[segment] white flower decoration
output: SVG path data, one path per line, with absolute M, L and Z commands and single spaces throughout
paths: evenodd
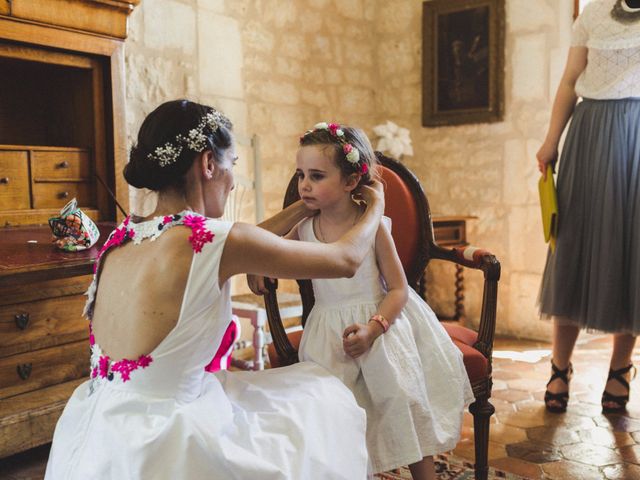
M 410 137 L 410 130 L 401 127 L 390 121 L 385 122 L 387 123 L 373 127 L 373 131 L 379 138 L 376 149 L 383 152 L 387 152 L 393 157 L 400 159 L 404 155 L 413 155 L 412 143 Z

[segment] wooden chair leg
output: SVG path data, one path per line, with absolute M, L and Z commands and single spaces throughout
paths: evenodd
M 470 405 L 469 409 L 474 418 L 474 432 L 475 454 L 475 480 L 487 480 L 488 476 L 488 457 L 489 437 L 490 417 L 495 411 L 494 406 L 489 402 L 487 397 L 478 397 L 475 402 Z

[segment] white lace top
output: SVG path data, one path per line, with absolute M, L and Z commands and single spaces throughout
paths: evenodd
M 576 85 L 576 92 L 578 96 L 595 99 L 616 99 L 632 97 L 640 97 L 640 20 L 629 24 L 620 23 L 612 18 L 610 13 L 617 0 L 595 0 L 588 5 L 574 23 L 571 46 L 586 46 L 588 50 L 588 64 L 578 79 Z

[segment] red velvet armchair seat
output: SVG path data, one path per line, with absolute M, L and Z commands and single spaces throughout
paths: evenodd
M 500 275 L 500 265 L 495 256 L 486 251 L 471 247 L 452 249 L 445 249 L 435 244 L 430 209 L 424 192 L 417 178 L 405 166 L 394 160 L 376 152 L 381 168 L 382 179 L 385 184 L 385 215 L 392 219 L 392 236 L 400 257 L 409 285 L 424 298 L 424 272 L 429 260 L 434 259 L 447 261 L 470 268 L 480 270 L 484 273 L 484 286 L 482 310 L 478 332 L 455 324 L 444 324 L 445 328 L 455 344 L 462 351 L 464 363 L 473 389 L 475 400 L 469 408 L 474 418 L 475 462 L 475 479 L 486 480 L 488 473 L 488 450 L 490 417 L 494 412 L 494 408 L 489 401 L 492 383 L 491 372 L 491 358 L 495 328 L 497 296 L 497 286 Z M 298 361 L 297 351 L 302 331 L 286 335 L 279 313 L 275 291 L 276 286 L 272 285 L 270 294 L 265 295 L 265 303 L 273 342 L 268 349 L 271 368 L 292 364 Z M 303 307 L 302 326 L 314 304 L 313 289 L 310 280 L 299 280 L 299 284 Z M 297 179 L 294 175 L 290 182 L 285 196 L 284 207 L 288 206 L 299 198 L 297 190 Z

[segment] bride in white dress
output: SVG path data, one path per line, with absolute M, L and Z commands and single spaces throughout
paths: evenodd
M 349 389 L 320 366 L 305 362 L 273 371 L 205 373 L 204 368 L 213 356 L 231 317 L 229 277 L 241 273 L 288 278 L 340 277 L 354 274 L 372 243 L 384 208 L 380 185 L 361 191 L 369 206 L 359 222 L 336 243 L 326 244 L 290 241 L 251 225 L 212 220 L 221 215 L 233 182 L 232 166 L 236 159 L 230 121 L 214 109 L 184 100 L 164 103 L 145 119 L 124 173 L 128 183 L 160 192 L 155 214 L 139 222 L 127 217 L 104 244 L 89 292 L 85 312 L 90 321 L 91 378 L 76 389 L 57 424 L 45 479 L 154 479 L 260 479 L 362 479 L 367 477 L 366 418 Z M 266 227 L 279 235 L 309 213 L 300 203 L 267 222 Z

